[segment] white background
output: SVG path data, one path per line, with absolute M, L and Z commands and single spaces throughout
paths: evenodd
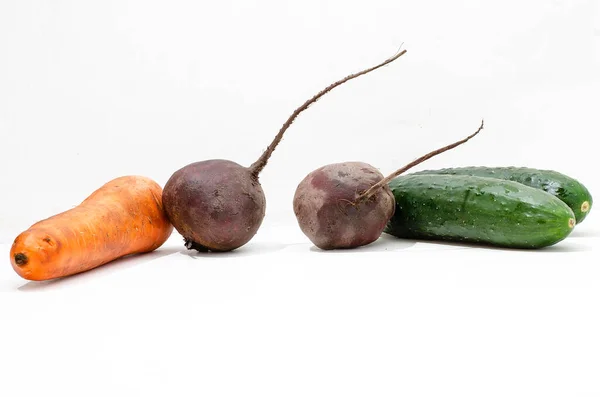
M 247 396 L 447 396 L 600 396 L 600 270 L 597 265 L 600 224 L 596 211 L 566 240 L 545 250 L 527 252 L 396 240 L 388 237 L 356 251 L 318 252 L 299 231 L 290 205 L 296 185 L 309 171 L 328 163 L 350 160 L 366 161 L 388 173 L 416 157 L 471 133 L 485 117 L 485 132 L 466 145 L 429 161 L 417 169 L 465 165 L 517 165 L 554 169 L 582 180 L 594 194 L 599 191 L 597 134 L 600 130 L 600 12 L 597 0 L 459 1 L 372 0 L 367 2 L 331 1 L 56 1 L 4 0 L 0 1 L 0 258 L 0 396 Z M 402 43 L 408 53 L 391 65 L 338 88 L 303 114 L 293 125 L 260 178 L 269 203 L 262 229 L 248 245 L 230 254 L 189 256 L 176 232 L 160 250 L 146 256 L 126 259 L 68 279 L 39 283 L 23 281 L 12 270 L 7 256 L 13 239 L 34 222 L 74 206 L 105 182 L 125 174 L 147 175 L 163 185 L 173 171 L 193 161 L 223 157 L 249 166 L 260 154 L 294 108 L 332 81 L 390 57 Z

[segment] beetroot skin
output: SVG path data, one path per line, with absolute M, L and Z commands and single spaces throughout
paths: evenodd
M 174 226 L 184 237 L 187 248 L 202 251 L 228 251 L 244 245 L 255 235 L 261 224 L 265 214 L 266 200 L 261 185 L 248 168 L 227 160 L 208 160 L 190 164 L 175 172 L 164 187 L 163 201 L 168 218 Z
M 394 197 L 389 187 L 385 185 L 375 194 L 363 201 L 358 201 L 360 194 L 383 179 L 383 175 L 371 165 L 361 162 L 346 162 L 327 165 L 317 169 L 306 176 L 299 185 L 296 191 L 293 202 L 294 211 L 302 231 L 317 247 L 325 250 L 339 248 L 352 248 L 372 243 L 380 237 L 387 223 L 394 213 Z

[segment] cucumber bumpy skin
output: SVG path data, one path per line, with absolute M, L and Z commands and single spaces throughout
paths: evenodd
M 563 202 L 549 193 L 516 182 L 483 177 L 454 175 L 405 175 L 394 179 L 389 184 L 396 201 L 395 213 L 386 227 L 385 232 L 396 237 L 407 238 L 479 243 L 510 248 L 539 248 L 552 245 L 566 238 L 571 232 L 575 224 L 575 217 L 572 210 Z
M 591 194 L 583 184 L 573 178 L 558 172 L 550 170 L 544 170 L 522 167 L 481 167 L 465 167 L 447 168 L 435 170 L 428 170 L 412 173 L 409 175 L 435 174 L 454 175 L 467 175 L 493 178 L 518 182 L 528 186 L 543 190 L 559 198 L 571 208 L 575 215 L 577 223 L 581 223 L 590 211 L 593 202 Z

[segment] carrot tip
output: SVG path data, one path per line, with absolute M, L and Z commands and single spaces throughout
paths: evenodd
M 27 264 L 28 260 L 28 258 L 25 254 L 21 253 L 17 253 L 19 254 L 15 254 L 14 259 L 15 259 L 15 263 L 20 266 Z

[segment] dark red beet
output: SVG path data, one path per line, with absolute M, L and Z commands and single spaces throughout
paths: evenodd
M 266 201 L 258 177 L 276 147 L 297 116 L 324 95 L 336 87 L 350 80 L 375 70 L 396 60 L 407 51 L 403 50 L 391 58 L 373 67 L 348 76 L 332 84 L 308 100 L 293 113 L 284 124 L 273 141 L 257 161 L 248 168 L 227 160 L 209 160 L 190 164 L 176 171 L 167 182 L 163 190 L 163 202 L 167 215 L 174 227 L 184 238 L 187 248 L 202 251 L 230 251 L 247 243 L 257 233 L 265 214 Z
M 294 212 L 298 218 L 300 227 L 316 246 L 322 249 L 347 248 L 357 247 L 368 244 L 379 238 L 387 222 L 392 216 L 394 212 L 394 197 L 389 187 L 385 186 L 367 200 L 357 202 L 361 192 L 365 191 L 381 180 L 383 176 L 379 171 L 368 164 L 360 162 L 346 162 L 327 165 L 312 172 L 301 182 L 296 191 L 294 199 Z
M 426 154 L 384 178 L 380 172 L 369 164 L 358 162 L 348 162 L 326 165 L 312 172 L 299 183 L 293 201 L 294 212 L 303 233 L 318 247 L 325 250 L 358 247 L 372 243 L 380 237 L 387 223 L 394 214 L 395 206 L 394 198 L 388 184 L 392 179 L 429 158 L 463 144 L 483 130 L 483 122 L 475 133 L 460 141 Z
M 254 236 L 260 226 L 265 213 L 265 196 L 258 180 L 253 178 L 249 169 L 231 161 L 225 160 L 208 160 L 191 164 L 175 172 L 165 187 L 163 195 L 163 204 L 170 221 L 179 226 L 178 231 L 184 236 L 187 248 L 202 251 L 227 251 L 245 244 Z

